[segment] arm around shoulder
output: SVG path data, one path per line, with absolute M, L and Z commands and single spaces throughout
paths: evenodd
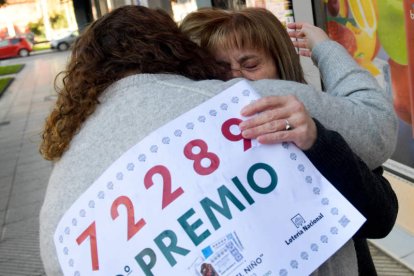
M 329 40 L 318 44 L 314 48 L 312 52 L 312 59 L 320 70 L 326 93 L 336 97 L 344 97 L 355 103 L 347 110 L 338 109 L 337 120 L 349 120 L 354 122 L 355 129 L 354 132 L 358 132 L 362 139 L 359 141 L 360 145 L 355 152 L 361 156 L 366 162 L 365 155 L 365 150 L 372 155 L 372 159 L 367 162 L 371 169 L 379 166 L 391 156 L 395 149 L 397 138 L 397 131 L 398 121 L 392 103 L 392 98 L 384 89 L 380 87 L 376 79 L 356 62 L 341 45 L 334 41 Z M 348 143 L 353 144 L 353 142 L 348 140 L 344 135 Z M 336 129 L 322 122 L 331 129 Z

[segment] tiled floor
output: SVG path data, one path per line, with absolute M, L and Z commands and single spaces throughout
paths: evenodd
M 26 58 L 2 60 L 0 65 L 25 63 L 25 68 L 18 74 L 14 76 L 15 80 L 0 100 L 0 276 L 30 276 L 45 275 L 39 253 L 39 228 L 38 215 L 43 200 L 48 179 L 52 168 L 52 164 L 43 160 L 38 152 L 39 134 L 51 102 L 45 101 L 45 98 L 53 93 L 53 82 L 54 76 L 63 66 L 67 58 L 67 53 L 57 53 L 38 57 L 34 56 Z
M 409 268 L 414 271 L 414 192 L 414 183 L 397 176 L 386 171 L 385 176 L 390 182 L 397 195 L 399 202 L 399 212 L 396 225 L 390 234 L 386 238 L 378 240 L 370 240 L 374 245 Z
M 396 261 L 384 252 L 374 245 L 370 243 L 369 247 L 375 264 L 378 276 L 412 276 L 414 275 L 413 271 L 409 269 L 404 265 Z

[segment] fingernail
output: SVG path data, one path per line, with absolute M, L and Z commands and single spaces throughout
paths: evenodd
M 239 125 L 240 130 L 244 130 L 244 129 L 246 125 L 247 124 L 243 122 L 242 121 Z
M 265 144 L 263 143 L 264 141 L 264 140 L 262 136 L 260 136 L 256 138 L 259 143 L 261 144 Z
M 246 114 L 248 109 L 246 108 L 248 107 L 243 107 L 240 112 L 242 114 L 240 115 L 245 115 Z
M 251 138 L 249 137 L 250 131 L 249 130 L 245 130 L 241 132 L 242 137 L 245 138 Z

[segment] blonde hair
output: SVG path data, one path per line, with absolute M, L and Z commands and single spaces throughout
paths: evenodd
M 252 49 L 263 51 L 268 55 L 273 58 L 280 79 L 306 83 L 298 54 L 296 52 L 292 42 L 284 26 L 270 11 L 260 8 L 248 8 L 238 11 L 234 11 L 206 8 L 191 13 L 185 17 L 180 26 L 182 32 L 195 42 L 212 53 L 218 49 Z

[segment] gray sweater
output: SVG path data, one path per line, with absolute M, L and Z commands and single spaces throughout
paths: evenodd
M 61 217 L 81 194 L 103 173 L 105 169 L 131 147 L 140 141 L 150 133 L 168 122 L 227 88 L 241 79 L 236 79 L 226 82 L 216 80 L 194 81 L 177 75 L 157 74 L 138 74 L 120 80 L 109 87 L 100 98 L 101 103 L 93 114 L 89 117 L 71 143 L 69 149 L 55 165 L 50 178 L 43 206 L 40 215 L 40 243 L 41 255 L 47 275 L 61 275 L 53 239 L 54 232 Z M 294 94 L 304 103 L 311 115 L 319 120 L 327 128 L 340 132 L 352 149 L 372 168 L 379 166 L 392 154 L 396 141 L 397 120 L 392 107 L 392 101 L 378 85 L 374 78 L 366 71 L 360 68 L 340 45 L 332 41 L 327 41 L 316 46 L 313 51 L 313 59 L 320 69 L 323 76 L 327 94 L 316 90 L 310 86 L 289 81 L 273 80 L 265 80 L 249 82 L 262 96 Z M 350 241 L 314 273 L 322 275 L 357 275 L 356 257 L 352 241 Z

